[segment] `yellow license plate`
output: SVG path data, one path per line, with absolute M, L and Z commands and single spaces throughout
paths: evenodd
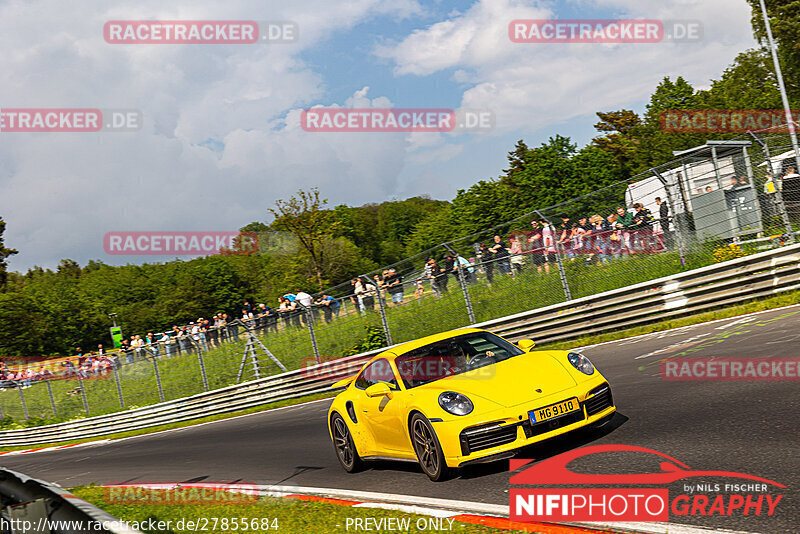
M 532 424 L 537 424 L 549 420 L 560 417 L 580 409 L 580 405 L 577 398 L 573 398 L 552 405 L 530 411 L 529 414 L 530 420 Z

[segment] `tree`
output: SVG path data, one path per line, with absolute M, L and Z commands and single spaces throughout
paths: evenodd
M 800 0 L 766 0 L 766 5 L 772 31 L 774 37 L 788 95 L 791 102 L 797 102 L 800 98 Z M 766 51 L 769 51 L 765 26 L 759 0 L 747 0 L 753 9 L 751 21 L 755 37 Z
M 509 164 L 509 168 L 503 170 L 506 176 L 511 177 L 515 174 L 524 170 L 528 163 L 530 155 L 530 149 L 523 140 L 519 140 L 515 146 L 515 150 L 509 153 L 507 157 Z
M 5 247 L 4 245 L 3 232 L 4 234 L 6 223 L 0 215 L 0 290 L 5 286 L 7 278 L 7 266 L 6 259 L 12 255 L 17 254 L 17 250 Z
M 276 201 L 275 208 L 268 209 L 276 219 L 272 224 L 273 228 L 286 230 L 295 235 L 304 249 L 308 252 L 320 290 L 324 288 L 323 273 L 323 267 L 326 252 L 323 246 L 325 239 L 333 236 L 338 226 L 332 211 L 323 209 L 327 203 L 327 199 L 321 199 L 318 188 L 313 188 L 308 191 L 299 190 L 296 196 L 292 196 L 287 200 L 280 199 Z
M 703 101 L 704 107 L 713 108 L 736 109 L 782 109 L 782 104 L 776 76 L 774 72 L 771 58 L 766 50 L 751 49 L 738 55 L 731 66 L 725 70 L 719 80 L 714 80 L 709 90 L 699 92 L 698 97 Z
M 636 134 L 641 121 L 638 115 L 630 110 L 623 109 L 618 111 L 604 112 L 596 112 L 600 121 L 593 126 L 600 132 L 605 132 L 604 136 L 593 138 L 593 145 L 612 156 L 620 170 L 628 175 L 632 174 L 632 162 L 637 145 Z

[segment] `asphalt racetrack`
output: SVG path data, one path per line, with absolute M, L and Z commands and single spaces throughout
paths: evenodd
M 521 458 L 542 459 L 572 448 L 590 444 L 622 444 L 646 447 L 667 454 L 697 470 L 731 471 L 764 477 L 787 486 L 769 493 L 784 495 L 772 516 L 766 516 L 766 505 L 759 516 L 734 511 L 732 515 L 670 515 L 670 522 L 769 534 L 800 532 L 800 381 L 687 382 L 665 381 L 659 375 L 659 360 L 666 357 L 791 357 L 800 356 L 800 306 L 638 337 L 582 349 L 611 382 L 619 414 L 604 431 L 583 431 L 523 450 Z M 474 467 L 443 483 L 431 483 L 415 464 L 382 462 L 363 472 L 349 475 L 339 467 L 326 430 L 326 413 L 330 400 L 105 444 L 24 455 L 6 455 L 0 461 L 5 466 L 67 487 L 92 483 L 200 481 L 295 485 L 396 493 L 508 505 L 508 460 Z M 585 461 L 573 470 L 590 473 L 630 473 L 659 471 L 659 465 L 648 456 L 638 459 L 631 453 Z M 748 482 L 740 479 L 703 477 L 670 484 L 670 499 L 682 493 L 683 484 L 719 484 Z M 713 498 L 725 490 L 704 492 Z

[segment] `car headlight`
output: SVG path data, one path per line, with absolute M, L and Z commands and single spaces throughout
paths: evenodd
M 474 407 L 473 404 L 469 398 L 462 394 L 450 391 L 440 393 L 438 400 L 441 407 L 450 414 L 462 416 L 472 412 Z
M 573 367 L 579 371 L 587 375 L 592 375 L 595 370 L 592 364 L 587 357 L 582 354 L 574 352 L 569 352 L 567 358 Z

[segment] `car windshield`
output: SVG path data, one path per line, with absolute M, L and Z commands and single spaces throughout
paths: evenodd
M 458 336 L 433 343 L 411 351 L 396 358 L 395 363 L 406 388 L 409 389 L 450 376 L 493 364 L 524 353 L 521 349 L 494 334 L 487 332 L 476 332 Z

